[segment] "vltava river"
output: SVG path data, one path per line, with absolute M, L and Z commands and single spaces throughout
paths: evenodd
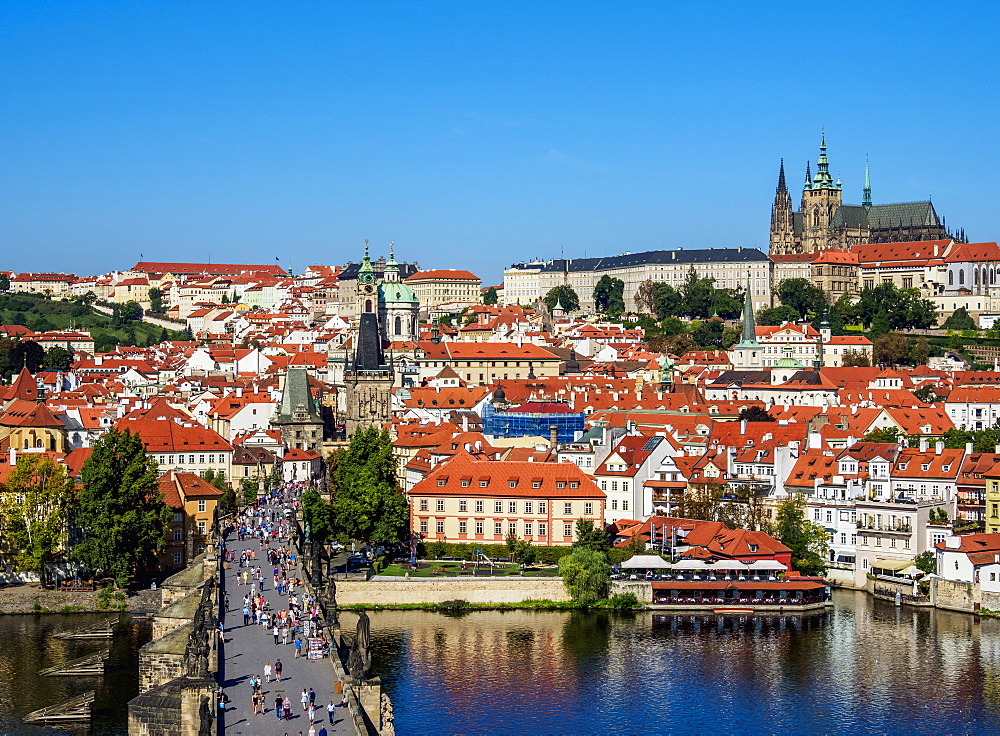
M 1000 621 L 947 612 L 895 607 L 853 592 L 836 591 L 834 608 L 825 613 L 800 617 L 753 617 L 677 616 L 645 612 L 637 614 L 529 612 L 478 612 L 457 616 L 420 612 L 372 612 L 373 673 L 381 676 L 394 704 L 398 734 L 547 733 L 1000 733 Z M 345 629 L 357 620 L 348 613 L 341 618 Z

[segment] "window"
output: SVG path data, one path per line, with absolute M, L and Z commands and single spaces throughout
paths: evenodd
M 180 553 L 174 553 L 173 558 L 173 564 L 178 565 L 182 564 L 182 554 Z
M 544 537 L 547 533 L 547 523 L 539 523 L 538 528 L 538 535 Z
M 571 489 L 575 489 L 579 487 L 579 482 L 577 481 L 571 481 L 569 485 Z
M 439 512 L 444 512 L 445 508 L 443 499 L 437 499 L 436 502 L 436 511 Z
M 173 531 L 173 541 L 182 541 L 182 530 L 179 528 L 175 528 Z
M 178 464 L 184 464 L 185 460 L 185 456 L 183 455 L 179 455 L 178 458 Z
M 612 499 L 611 502 L 611 509 L 615 511 L 619 510 L 618 509 L 618 500 L 616 499 Z
M 840 536 L 840 542 L 842 545 L 846 545 L 847 541 L 847 537 L 846 533 L 841 533 Z
M 517 505 L 516 501 L 510 501 L 508 505 L 508 512 L 511 514 L 516 514 L 517 512 Z
M 571 502 L 567 502 L 565 503 L 564 504 L 564 514 L 567 515 L 572 515 L 573 511 L 572 510 L 572 504 Z
M 206 532 L 206 521 L 198 521 L 198 531 L 199 535 L 204 535 Z
M 466 534 L 467 532 L 467 523 L 463 521 L 459 521 L 459 533 L 462 534 Z
M 203 513 L 206 512 L 206 500 L 202 499 L 201 498 L 198 502 L 198 511 Z
M 475 511 L 478 513 L 483 513 L 484 511 L 484 502 L 481 500 L 477 500 L 475 503 Z
M 215 455 L 213 454 L 208 455 L 209 459 L 208 461 L 210 464 L 215 463 Z M 221 460 L 221 455 L 220 457 L 220 462 Z
M 533 502 L 529 501 L 525 501 L 525 514 L 532 514 L 533 512 Z
M 502 523 L 496 521 L 494 531 L 494 535 L 498 537 L 503 535 Z
M 543 514 L 547 513 L 547 502 L 543 501 L 540 501 L 538 505 L 538 513 Z
M 533 536 L 533 525 L 530 523 L 525 523 L 524 528 L 524 536 Z
M 627 500 L 623 500 L 622 503 L 622 510 L 624 511 L 628 511 L 629 507 L 629 501 Z
M 428 533 L 428 524 L 427 520 L 421 520 L 420 523 L 420 529 L 421 533 L 426 534 Z
M 572 524 L 563 524 L 563 537 L 572 537 Z
M 437 534 L 444 534 L 444 521 L 440 520 L 436 522 L 436 530 Z
M 832 511 L 828 510 L 826 512 L 826 522 L 831 524 L 832 520 Z
M 585 504 L 585 509 L 584 511 L 585 515 L 592 515 L 593 513 L 593 504 L 592 502 L 588 502 L 586 503 Z
M 567 486 L 566 485 L 565 481 L 558 481 L 555 486 L 559 489 L 563 489 Z
M 467 510 L 467 501 L 463 499 L 459 501 L 459 511 L 462 512 L 466 512 Z
M 541 487 L 541 481 L 536 480 L 532 482 L 532 488 L 537 489 Z
M 498 500 L 499 501 L 495 501 L 495 504 L 494 509 L 495 513 L 502 513 L 503 506 L 503 502 Z
M 173 516 L 173 521 L 176 523 L 182 522 L 183 516 L 181 512 L 175 512 Z
M 483 488 L 488 487 L 488 480 L 483 479 L 479 481 L 479 486 Z
M 814 520 L 816 521 L 820 521 L 821 519 L 821 510 L 817 508 L 817 509 L 814 510 Z
M 478 535 L 482 535 L 483 533 L 483 526 L 484 528 L 483 522 L 476 522 L 475 528 L 476 530 L 476 534 Z
M 516 488 L 517 484 L 517 480 L 515 479 L 511 479 L 513 480 L 509 480 L 509 488 Z
M 513 523 L 509 523 L 508 527 L 508 531 L 510 535 L 516 535 L 517 533 L 517 524 L 512 522 Z
M 421 511 L 428 511 L 428 500 L 426 499 L 422 499 L 420 500 L 419 509 Z
M 439 479 L 437 482 L 437 486 L 440 487 L 444 487 L 446 484 L 446 479 Z
M 607 490 L 607 481 L 602 479 L 601 484 L 601 490 L 606 492 Z
M 471 481 L 468 479 L 462 479 L 461 482 L 461 486 L 464 487 L 469 487 Z

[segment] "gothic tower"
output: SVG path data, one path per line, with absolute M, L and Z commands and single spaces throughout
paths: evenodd
M 357 297 L 357 317 L 352 331 L 354 355 L 347 358 L 344 370 L 344 380 L 346 396 L 345 419 L 345 430 L 349 439 L 357 429 L 372 425 L 379 426 L 390 421 L 390 396 L 393 380 L 392 366 L 386 363 L 383 351 L 382 334 L 378 317 L 378 290 L 375 271 L 371 263 L 366 242 L 365 256 L 358 274 Z
M 802 250 L 807 253 L 826 248 L 828 244 L 828 229 L 842 199 L 841 186 L 839 182 L 835 183 L 830 175 L 824 134 L 821 140 L 820 155 L 817 161 L 817 172 L 811 182 L 807 181 L 803 191 L 802 206 Z
M 770 241 L 770 254 L 775 255 L 780 255 L 798 252 L 794 229 L 794 213 L 790 196 L 786 184 L 783 158 L 780 164 L 778 182 L 771 214 Z

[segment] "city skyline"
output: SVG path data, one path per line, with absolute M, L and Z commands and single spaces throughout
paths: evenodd
M 982 147 L 998 103 L 987 94 L 994 57 L 986 38 L 997 8 L 986 3 L 950 8 L 946 17 L 922 5 L 867 7 L 862 30 L 850 18 L 782 7 L 698 9 L 641 4 L 605 13 L 601 4 L 477 8 L 436 4 L 416 9 L 301 6 L 294 12 L 275 13 L 260 3 L 242 6 L 239 15 L 222 5 L 147 7 L 15 3 L 5 9 L 4 79 L 0 84 L 9 111 L 0 125 L 5 151 L 0 180 L 0 269 L 103 273 L 145 260 L 274 263 L 300 271 L 309 264 L 358 261 L 366 238 L 379 256 L 395 241 L 399 257 L 428 267 L 468 268 L 490 285 L 515 261 L 561 257 L 581 258 L 660 249 L 746 246 L 767 250 L 769 211 L 781 158 L 791 187 L 799 183 L 825 129 L 832 175 L 843 180 L 845 203 L 860 203 L 867 156 L 877 202 L 931 199 L 953 227 L 964 227 L 971 240 L 996 240 L 999 219 L 989 199 L 995 153 Z M 961 38 L 945 53 L 915 53 L 912 42 L 932 18 L 940 38 Z

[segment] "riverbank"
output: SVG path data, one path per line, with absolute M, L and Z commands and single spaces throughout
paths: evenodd
M 99 591 L 87 592 L 70 592 L 45 590 L 36 585 L 13 586 L 0 589 L 0 615 L 44 613 L 49 614 L 84 613 L 103 613 L 121 610 L 132 612 L 157 610 L 160 605 L 160 591 L 141 590 L 124 598 L 122 602 L 112 599 L 111 604 L 102 606 Z M 124 602 L 123 608 L 117 606 Z

